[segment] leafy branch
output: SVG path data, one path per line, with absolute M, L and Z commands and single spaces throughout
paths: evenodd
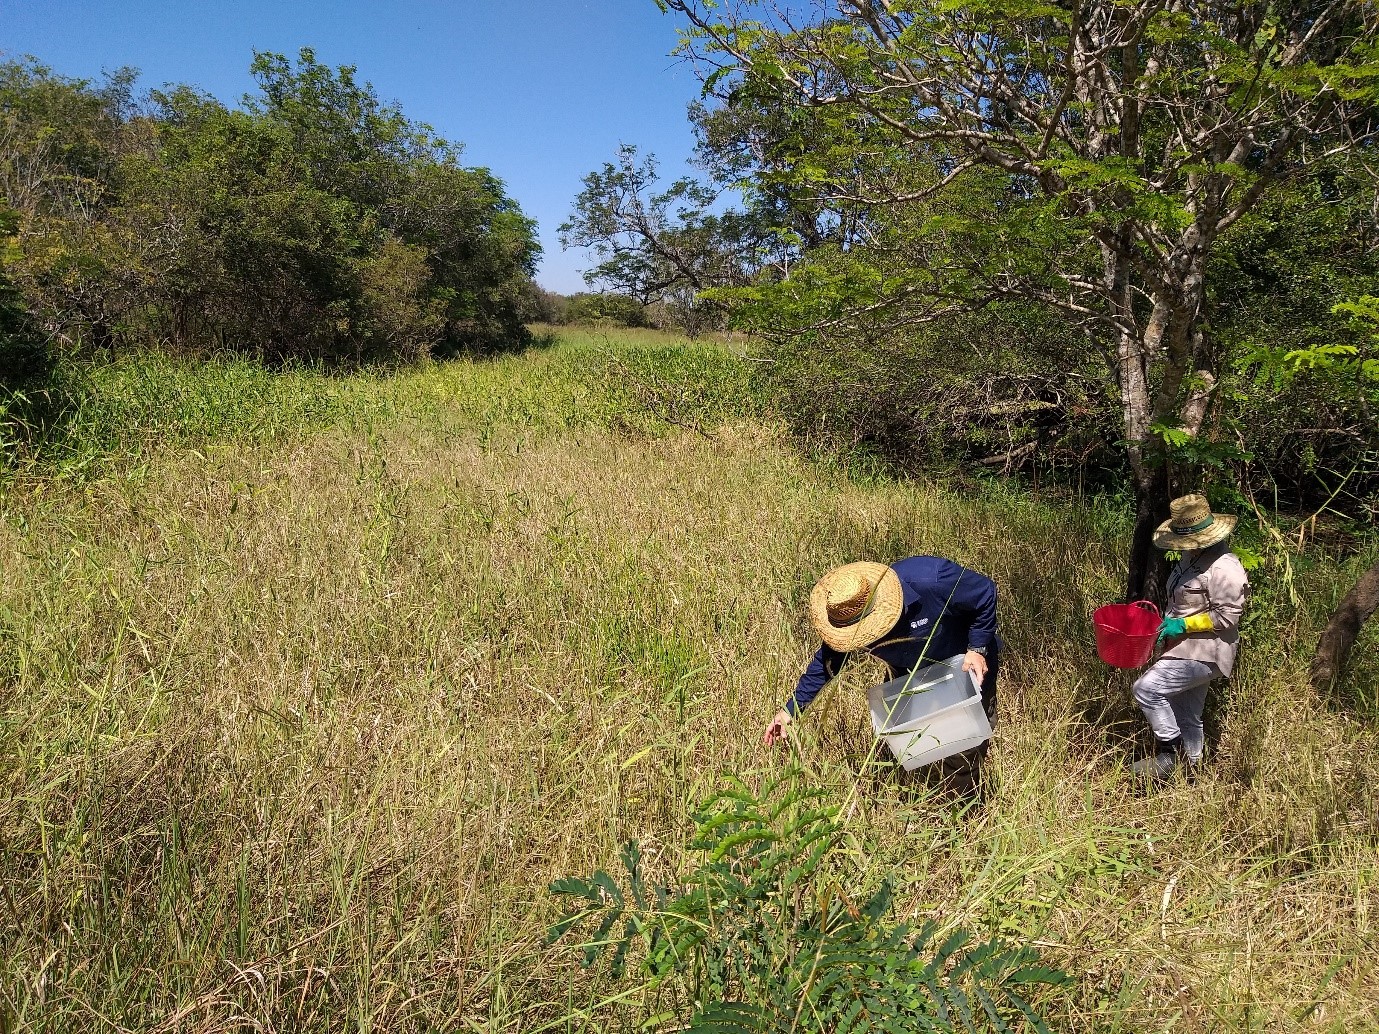
M 1035 948 L 943 929 L 932 920 L 917 927 L 893 920 L 893 886 L 889 878 L 869 890 L 841 847 L 842 828 L 823 791 L 800 787 L 795 774 L 786 774 L 756 795 L 740 784 L 714 798 L 696 819 L 697 829 L 690 846 L 699 858 L 681 887 L 658 885 L 647 878 L 637 844 L 627 844 L 621 855 L 626 874 L 620 880 L 601 870 L 588 879 L 572 877 L 553 882 L 551 892 L 569 901 L 567 913 L 548 931 L 551 943 L 580 930 L 581 963 L 587 968 L 604 959 L 615 979 L 642 979 L 646 988 L 677 991 L 686 1030 L 706 1034 L 816 1030 L 922 1032 L 1048 1030 L 1030 996 L 1065 983 L 1067 976 L 1040 963 Z

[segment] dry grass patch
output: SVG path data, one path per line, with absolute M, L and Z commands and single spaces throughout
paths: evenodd
M 812 780 L 848 803 L 847 817 L 868 872 L 898 879 L 903 913 L 1033 941 L 1078 981 L 1059 1007 L 1067 1030 L 1353 1030 L 1376 1025 L 1376 753 L 1372 728 L 1307 696 L 1299 661 L 1258 633 L 1219 717 L 1218 761 L 1202 784 L 1139 797 L 1122 767 L 1134 717 L 1126 680 L 1093 660 L 1085 615 L 1116 584 L 1115 545 L 1104 519 L 993 490 L 976 498 L 920 484 L 860 483 L 797 458 L 767 425 L 749 422 L 650 436 L 546 417 L 537 432 L 521 406 L 482 402 L 464 371 L 526 398 L 520 361 L 502 368 L 451 366 L 391 386 L 390 416 L 211 448 L 158 450 L 93 480 L 10 486 L 0 527 L 1 858 L 5 879 L 0 955 L 0 1026 L 6 1030 L 457 1029 L 532 1031 L 611 992 L 561 948 L 542 947 L 550 879 L 612 864 L 622 841 L 639 840 L 656 873 L 677 872 L 690 812 L 732 770 L 753 781 L 784 762 L 759 750 L 759 730 L 809 656 L 802 601 L 817 573 L 848 558 L 942 552 L 989 573 L 1000 583 L 1007 656 L 991 799 L 968 811 L 867 761 L 870 739 L 856 692 L 870 674 L 859 664 L 798 728 L 793 752 Z M 597 1011 L 590 1029 L 633 1022 L 636 1002 Z

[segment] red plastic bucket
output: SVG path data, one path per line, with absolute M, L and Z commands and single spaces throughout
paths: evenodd
M 1098 654 L 1105 663 L 1120 668 L 1136 668 L 1145 664 L 1152 655 L 1161 623 L 1159 609 L 1151 601 L 1142 600 L 1126 604 L 1110 604 L 1098 608 L 1092 613 Z

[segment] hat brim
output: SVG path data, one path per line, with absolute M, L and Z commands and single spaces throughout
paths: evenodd
M 1165 521 L 1156 529 L 1153 540 L 1156 547 L 1163 550 L 1202 550 L 1227 539 L 1235 530 L 1238 520 L 1234 515 L 1213 514 L 1213 523 L 1202 531 L 1190 534 L 1175 534 L 1172 530 L 1170 521 Z
M 903 590 L 898 576 L 888 565 L 863 561 L 837 568 L 823 576 L 811 591 L 808 609 L 811 623 L 827 645 L 841 652 L 851 652 L 875 642 L 892 630 L 903 611 Z M 875 586 L 871 611 L 857 623 L 843 627 L 834 626 L 829 620 L 827 610 L 828 589 L 836 579 L 853 573 L 862 575 Z

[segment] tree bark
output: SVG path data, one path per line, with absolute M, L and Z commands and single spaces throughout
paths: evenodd
M 1183 430 L 1194 438 L 1199 435 L 1217 382 L 1215 377 L 1209 370 L 1199 369 L 1195 374 L 1197 386 L 1184 405 L 1181 416 Z M 1199 337 L 1201 332 L 1199 328 L 1196 332 Z
M 1155 529 L 1167 515 L 1169 499 L 1169 473 L 1166 464 L 1156 461 L 1156 447 L 1150 427 L 1153 421 L 1153 400 L 1146 358 L 1157 349 L 1168 322 L 1169 306 L 1157 298 L 1147 326 L 1141 331 L 1135 324 L 1128 255 L 1130 248 L 1128 234 L 1124 231 L 1119 239 L 1102 244 L 1103 282 L 1117 318 L 1115 377 L 1121 400 L 1123 429 L 1135 493 L 1136 510 L 1125 583 L 1126 600 L 1147 599 L 1161 605 L 1167 570 L 1152 541 Z
M 1162 607 L 1164 600 L 1167 578 L 1167 567 L 1162 554 L 1153 544 L 1153 535 L 1159 524 L 1167 517 L 1170 497 L 1167 468 L 1162 465 L 1138 465 L 1135 477 L 1136 501 L 1136 517 L 1131 541 L 1125 597 L 1127 601 L 1146 599 Z
M 1343 672 L 1351 650 L 1364 624 L 1379 607 L 1379 560 L 1376 560 L 1339 604 L 1319 639 L 1311 664 L 1311 678 L 1314 689 L 1320 693 L 1330 692 Z

